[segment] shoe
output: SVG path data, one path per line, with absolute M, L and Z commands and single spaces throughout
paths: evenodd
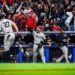
M 73 59 L 72 58 L 72 54 L 71 54 L 68 56 L 69 60 Z
M 60 63 L 60 60 L 58 59 L 57 58 L 56 63 Z

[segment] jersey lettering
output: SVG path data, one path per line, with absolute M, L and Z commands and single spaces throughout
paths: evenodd
M 2 24 L 6 27 L 5 28 L 9 27 L 9 21 L 7 21 Z

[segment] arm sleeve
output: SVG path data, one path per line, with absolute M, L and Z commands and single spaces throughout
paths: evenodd
M 5 6 L 7 10 L 8 12 L 10 10 L 8 6 L 7 5 Z
M 65 22 L 66 25 L 69 25 L 72 19 L 73 15 L 71 12 L 67 12 L 66 15 L 68 15 L 68 17 Z
M 23 1 L 16 11 L 17 14 L 20 10 L 23 4 Z
M 44 33 L 43 36 L 43 40 L 46 40 L 46 37 Z
M 42 38 L 44 39 L 39 43 L 41 44 L 45 44 L 46 40 L 46 37 L 44 33 Z

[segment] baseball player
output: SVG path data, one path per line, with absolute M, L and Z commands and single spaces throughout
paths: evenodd
M 46 39 L 46 38 L 43 32 L 42 31 L 41 27 L 39 25 L 36 29 L 36 31 L 33 31 L 34 42 L 33 51 L 33 62 L 36 62 L 37 53 L 39 52 L 41 56 L 42 62 L 45 63 L 45 60 L 44 49 L 43 45 Z
M 44 49 L 43 45 L 46 39 L 46 38 L 43 32 L 42 31 L 40 26 L 38 26 L 35 33 L 35 31 L 33 31 L 34 40 L 33 53 L 33 62 L 37 62 L 36 61 L 37 52 L 39 52 L 41 56 L 42 62 L 45 63 L 45 60 Z
M 4 59 L 6 60 L 10 59 L 11 55 L 10 51 L 10 47 L 11 47 L 13 43 L 15 38 L 15 34 L 13 32 L 13 27 L 17 33 L 18 31 L 18 29 L 15 23 L 10 20 L 6 19 L 5 20 L 5 15 L 4 14 L 0 14 L 0 29 L 3 33 L 4 31 L 5 36 L 4 34 Z
M 63 53 L 63 55 L 56 60 L 56 62 L 60 62 L 64 57 L 67 63 L 69 63 L 68 56 L 68 51 L 67 44 L 68 44 L 70 39 L 67 34 L 64 34 L 64 30 L 61 30 L 61 32 L 58 37 L 57 35 L 58 38 L 57 40 L 58 42 L 58 44 L 60 48 Z

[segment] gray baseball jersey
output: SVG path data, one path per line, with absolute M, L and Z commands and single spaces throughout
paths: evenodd
M 46 38 L 43 32 L 38 33 L 35 31 L 33 31 L 34 40 L 34 44 L 38 44 L 42 41 L 46 39 Z
M 4 40 L 4 51 L 8 51 L 12 45 L 14 41 L 15 37 L 15 34 L 14 36 L 12 25 L 15 23 L 10 20 L 6 19 L 2 19 L 0 22 L 0 30 L 5 33 Z
M 36 61 L 37 52 L 38 52 L 40 53 L 41 57 L 43 63 L 45 63 L 45 57 L 44 52 L 44 48 L 43 45 L 40 49 L 39 47 L 39 50 L 37 51 L 38 47 L 37 43 L 38 44 L 40 44 L 40 42 L 45 40 L 46 38 L 43 32 L 38 33 L 35 31 L 33 31 L 34 40 L 33 53 L 33 62 L 37 62 Z
M 0 22 L 0 29 L 4 32 L 13 32 L 12 24 L 13 24 L 15 23 L 10 20 L 6 19 L 2 19 Z

